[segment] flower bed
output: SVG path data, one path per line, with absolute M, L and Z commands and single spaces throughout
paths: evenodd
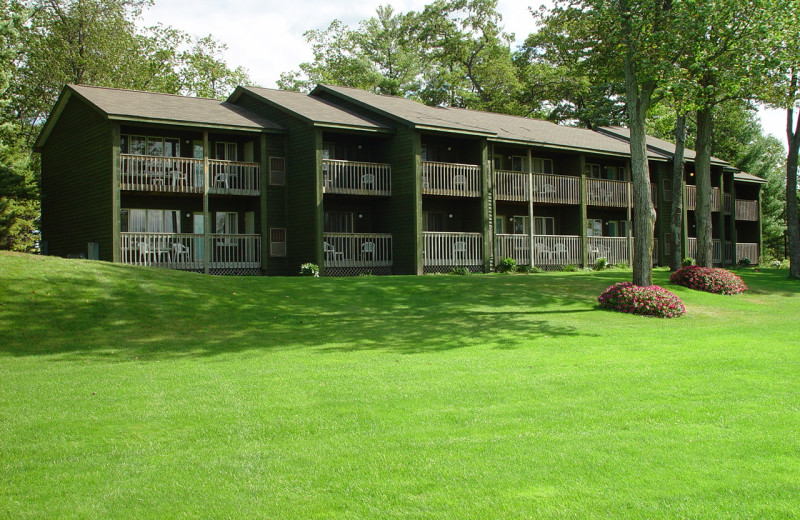
M 621 282 L 607 288 L 598 298 L 600 308 L 615 311 L 656 317 L 669 318 L 678 317 L 685 314 L 685 308 L 680 299 L 674 294 L 661 287 L 653 285 L 644 287 L 635 285 L 630 282 Z
M 747 287 L 740 277 L 727 270 L 719 268 L 709 268 L 693 265 L 684 267 L 673 273 L 670 277 L 671 283 L 696 290 L 726 295 L 739 294 L 747 291 Z

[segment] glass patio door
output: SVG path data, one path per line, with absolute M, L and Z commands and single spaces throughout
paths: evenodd
M 193 213 L 193 233 L 197 235 L 204 235 L 204 213 Z M 204 256 L 204 240 L 201 236 L 193 239 L 194 243 L 193 249 L 194 253 L 194 260 L 199 261 L 203 260 Z

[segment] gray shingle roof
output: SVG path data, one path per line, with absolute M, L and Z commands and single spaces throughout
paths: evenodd
M 147 120 L 158 122 L 191 124 L 201 126 L 236 127 L 244 129 L 261 130 L 267 129 L 278 130 L 282 127 L 241 107 L 214 99 L 200 98 L 167 94 L 68 84 L 66 88 L 83 98 L 111 118 L 122 119 Z
M 671 158 L 674 156 L 676 147 L 675 144 L 658 138 L 647 135 L 647 144 L 648 148 L 662 153 Z M 602 132 L 615 135 L 623 139 L 630 140 L 630 129 L 623 127 L 614 126 L 612 127 L 603 127 L 598 130 Z M 696 156 L 696 151 L 686 147 L 684 154 L 686 159 L 693 161 Z M 724 166 L 731 166 L 728 162 L 718 158 L 712 157 L 711 160 L 712 164 Z
M 388 127 L 316 97 L 299 92 L 253 87 L 239 87 L 230 100 L 236 100 L 240 92 L 247 92 L 270 103 L 277 108 L 289 111 L 305 119 L 309 122 L 325 125 L 345 126 L 369 129 L 391 129 Z
M 549 147 L 566 148 L 600 153 L 620 155 L 630 155 L 629 145 L 622 141 L 590 130 L 559 125 L 546 121 L 516 116 L 456 108 L 430 107 L 413 100 L 399 97 L 378 95 L 362 90 L 353 88 L 327 85 L 321 85 L 313 93 L 320 94 L 330 92 L 337 96 L 349 99 L 394 119 L 404 121 L 418 127 L 477 133 L 493 138 Z M 650 158 L 663 159 L 663 154 L 651 153 Z
M 764 184 L 768 181 L 764 179 L 756 176 L 745 172 L 734 172 L 734 179 L 738 181 L 755 183 Z

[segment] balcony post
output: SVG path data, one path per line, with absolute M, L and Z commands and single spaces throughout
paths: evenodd
M 209 167 L 209 136 L 207 131 L 203 131 L 203 138 L 203 221 L 204 225 L 203 248 L 203 273 L 209 274 L 209 265 L 211 261 L 211 222 L 209 208 L 209 186 L 210 182 Z
M 719 234 L 718 238 L 722 241 L 722 248 L 721 263 L 724 263 L 724 245 L 726 234 L 724 202 L 725 185 L 724 178 L 724 171 L 720 170 L 719 177 L 719 194 L 718 198 L 719 204 L 719 212 L 717 224 L 719 228 Z M 713 232 L 712 234 L 712 240 L 713 238 Z
M 733 179 L 733 174 L 731 174 L 731 181 L 728 186 L 731 204 L 731 211 L 728 217 L 728 224 L 730 232 L 729 238 L 731 243 L 733 251 L 735 251 L 735 246 L 737 239 L 737 235 L 735 215 L 735 183 Z M 734 253 L 731 257 L 735 257 Z M 735 261 L 735 258 L 731 259 Z
M 687 187 L 685 177 L 685 171 L 684 176 L 681 181 L 681 193 L 677 195 L 673 193 L 673 197 L 678 196 L 683 197 L 682 210 L 682 220 L 683 224 L 681 246 L 682 247 L 681 260 L 688 257 L 688 223 L 687 194 Z
M 494 249 L 492 246 L 491 219 L 493 218 L 489 201 L 489 196 L 492 184 L 489 162 L 489 147 L 488 140 L 484 138 L 480 141 L 481 164 L 481 204 L 483 240 L 484 244 L 483 251 L 483 266 L 484 272 L 490 272 Z
M 580 185 L 580 218 L 581 234 L 581 256 L 582 266 L 585 267 L 588 265 L 587 230 L 587 194 L 585 164 L 585 154 L 580 154 L 579 159 Z
M 762 186 L 758 184 L 757 188 L 758 192 L 757 194 L 758 214 L 757 216 L 758 220 L 758 231 L 757 229 L 758 237 L 757 243 L 758 245 L 758 250 L 756 251 L 757 261 L 760 265 L 763 252 L 763 247 L 762 210 Z
M 533 210 L 533 180 L 532 157 L 530 148 L 527 149 L 528 169 L 528 202 L 529 224 L 528 236 L 529 240 L 529 251 L 530 265 L 534 267 L 534 245 L 533 240 L 534 224 L 533 217 L 534 219 Z
M 627 243 L 629 265 L 633 266 L 633 257 L 634 253 L 633 248 L 633 240 L 631 231 L 632 215 L 632 208 L 633 204 L 632 199 L 633 196 L 631 187 L 631 183 L 626 183 L 625 187 L 627 196 L 627 211 L 626 216 L 628 223 L 626 227 Z
M 120 185 L 120 169 L 121 153 L 120 125 L 116 122 L 112 124 L 112 224 L 111 245 L 112 247 L 111 260 L 116 263 L 121 261 L 121 208 Z
M 260 134 L 259 145 L 260 181 L 261 192 L 259 208 L 259 215 L 261 234 L 261 271 L 266 272 L 267 268 L 269 248 L 269 230 L 266 216 L 267 202 L 267 198 L 269 162 L 266 134 Z

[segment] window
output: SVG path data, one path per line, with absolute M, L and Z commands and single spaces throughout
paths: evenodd
M 604 170 L 605 170 L 605 178 L 612 180 L 626 180 L 626 168 L 619 166 L 606 166 Z
M 269 179 L 271 185 L 286 186 L 285 158 L 281 157 L 269 157 Z
M 498 234 L 504 234 L 504 217 L 502 216 L 498 216 L 496 217 L 495 218 L 495 233 Z
M 628 221 L 626 220 L 620 220 L 618 229 L 620 238 L 621 237 L 627 237 L 628 233 Z
M 607 236 L 613 237 L 624 236 L 619 234 L 620 230 L 619 221 L 611 220 L 613 221 L 607 221 L 606 225 L 608 230 Z
M 121 232 L 156 233 L 180 233 L 180 211 L 176 210 L 148 209 L 123 209 L 121 213 Z
M 553 174 L 553 163 L 552 159 L 536 158 L 532 158 L 532 173 L 538 173 Z
M 436 232 L 440 232 L 444 231 L 444 213 L 423 212 L 423 231 Z
M 587 219 L 587 225 L 586 236 L 603 236 L 602 228 L 603 228 L 601 219 Z
M 587 163 L 585 166 L 585 173 L 586 177 L 599 179 L 601 176 L 601 168 L 599 164 L 591 164 Z
M 286 228 L 270 228 L 270 256 L 277 257 L 283 257 L 287 256 L 286 237 Z
M 323 142 L 322 156 L 323 160 L 328 160 L 336 158 L 336 147 L 335 143 L 331 142 Z
M 503 162 L 502 155 L 494 155 L 493 159 L 494 169 L 497 170 L 501 170 L 503 169 L 502 164 L 503 166 Z
M 672 179 L 664 179 L 662 182 L 662 195 L 665 202 L 672 202 Z
M 422 144 L 421 147 L 421 161 L 428 161 L 428 148 L 426 144 Z
M 511 156 L 511 170 L 513 171 L 520 172 L 527 171 L 527 168 L 525 168 L 526 162 L 526 158 L 522 156 Z
M 216 142 L 216 160 L 238 161 L 238 150 L 237 143 L 229 142 Z
M 528 216 L 513 216 L 511 220 L 512 224 L 513 234 L 528 234 L 530 230 L 530 220 Z
M 120 142 L 120 152 L 126 154 L 176 157 L 180 157 L 180 140 L 176 138 L 170 138 L 150 136 L 121 135 Z
M 326 211 L 324 214 L 324 232 L 333 233 L 353 233 L 353 213 L 351 212 Z
M 216 234 L 239 234 L 238 221 L 238 213 L 234 212 L 216 212 L 215 218 L 216 228 Z
M 552 217 L 534 217 L 534 235 L 554 235 L 555 231 L 554 218 Z

